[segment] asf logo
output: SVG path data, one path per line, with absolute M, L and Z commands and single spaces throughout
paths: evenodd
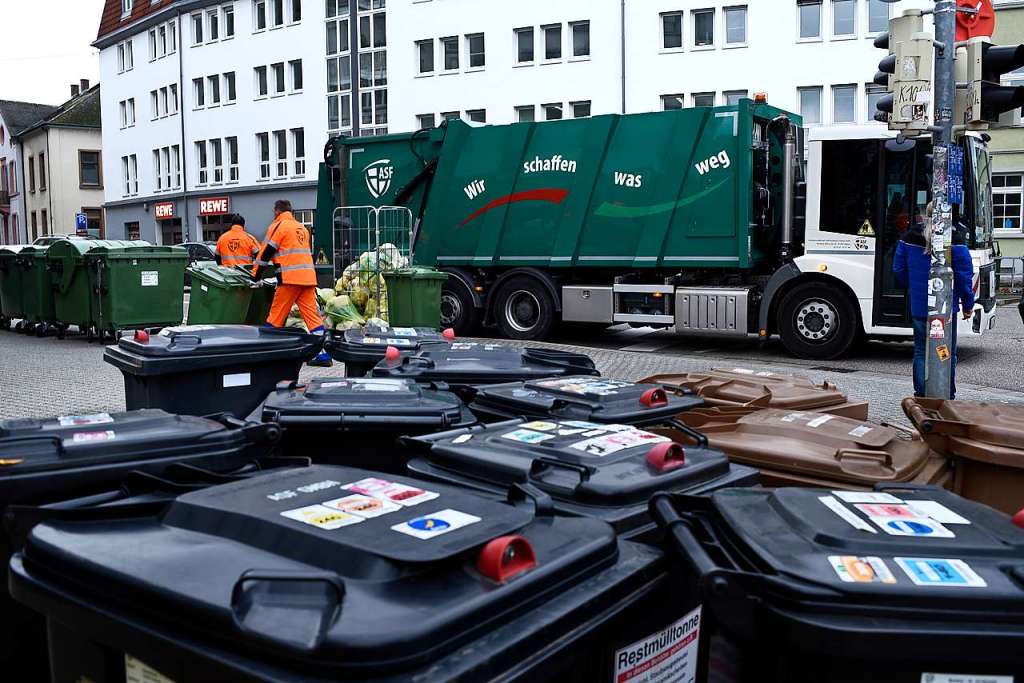
M 372 196 L 376 199 L 387 193 L 390 188 L 394 173 L 394 169 L 389 159 L 383 159 L 369 164 L 364 170 L 365 181 L 368 189 Z
M 701 176 L 705 175 L 711 170 L 721 168 L 728 169 L 731 165 L 731 161 L 727 152 L 723 150 L 716 154 L 695 164 L 695 168 Z
M 464 191 L 467 196 L 471 200 L 486 192 L 485 180 L 475 180 L 465 187 L 464 186 Z

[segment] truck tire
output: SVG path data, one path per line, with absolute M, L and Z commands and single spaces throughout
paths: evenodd
M 801 358 L 820 360 L 836 359 L 848 352 L 860 335 L 858 317 L 855 305 L 845 293 L 834 287 L 818 282 L 807 282 L 797 286 L 784 297 L 779 308 L 778 329 L 784 346 L 792 354 Z
M 476 332 L 479 323 L 478 316 L 473 297 L 462 281 L 450 276 L 448 281 L 442 287 L 440 307 L 442 329 L 453 328 L 458 336 L 470 336 Z
M 525 276 L 518 276 L 510 279 L 501 286 L 495 295 L 494 318 L 504 338 L 523 340 L 539 340 L 547 337 L 555 323 L 555 306 L 550 294 L 543 284 L 533 278 Z

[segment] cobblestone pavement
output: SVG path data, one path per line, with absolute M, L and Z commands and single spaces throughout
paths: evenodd
M 636 379 L 653 374 L 739 367 L 755 370 L 804 375 L 817 382 L 833 381 L 854 400 L 870 400 L 872 420 L 906 423 L 899 402 L 912 391 L 909 375 L 909 344 L 872 344 L 851 359 L 820 364 L 792 359 L 774 345 L 761 350 L 757 345 L 687 340 L 657 332 L 615 329 L 583 339 L 563 336 L 558 343 L 532 345 L 567 348 L 591 355 L 604 375 L 622 379 Z M 60 414 L 124 410 L 123 380 L 119 371 L 102 360 L 102 346 L 77 337 L 41 339 L 11 332 L 0 332 L 0 417 L 39 417 Z M 1019 343 L 1006 344 L 1014 334 L 1024 338 L 1015 309 L 1007 309 L 999 315 L 1003 338 L 993 335 L 965 342 L 957 397 L 967 400 L 982 400 L 1024 403 Z M 333 368 L 303 368 L 301 378 L 344 375 L 344 367 L 338 362 Z

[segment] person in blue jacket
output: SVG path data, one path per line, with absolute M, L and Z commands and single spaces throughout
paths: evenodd
M 915 396 L 922 397 L 925 393 L 926 350 L 929 324 L 928 286 L 931 257 L 926 245 L 922 226 L 918 224 L 910 228 L 897 245 L 893 265 L 893 271 L 898 285 L 908 290 L 914 334 L 913 384 Z M 965 321 L 972 317 L 975 300 L 973 288 L 973 262 L 968 248 L 961 244 L 953 244 L 951 264 L 954 276 L 952 331 L 950 399 L 955 398 L 955 373 L 957 358 L 957 311 L 961 311 Z

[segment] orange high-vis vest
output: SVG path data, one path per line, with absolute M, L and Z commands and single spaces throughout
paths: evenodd
M 216 252 L 221 258 L 221 265 L 231 267 L 241 265 L 252 265 L 260 247 L 259 242 L 239 225 L 233 225 L 230 230 L 221 235 L 217 242 Z
M 259 267 L 273 263 L 279 265 L 282 284 L 315 286 L 317 282 L 312 253 L 310 233 L 302 224 L 295 220 L 291 212 L 282 212 L 269 227 L 254 268 L 254 274 Z M 269 262 L 266 258 L 265 251 L 269 245 L 276 250 Z

